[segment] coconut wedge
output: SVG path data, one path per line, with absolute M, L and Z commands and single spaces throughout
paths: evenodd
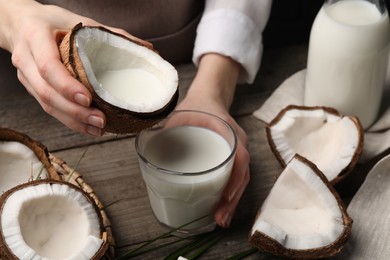
M 40 180 L 19 185 L 4 193 L 1 198 L 0 237 L 2 258 L 8 259 L 101 259 L 107 251 L 109 244 L 102 238 L 103 232 L 102 218 L 92 198 L 81 189 L 73 184 L 51 180 Z
M 56 171 L 50 162 L 48 150 L 44 145 L 24 134 L 8 128 L 0 128 L 0 193 L 2 193 L 13 187 L 37 178 L 38 178 L 38 174 L 41 179 L 60 179 Z
M 295 154 L 299 154 L 311 161 L 318 167 L 332 184 L 339 182 L 354 168 L 362 152 L 363 146 L 363 129 L 358 119 L 353 116 L 343 116 L 334 109 L 327 107 L 307 107 L 290 105 L 281 111 L 270 123 L 266 128 L 267 137 L 271 148 L 276 157 L 283 167 L 292 159 Z
M 263 204 L 257 216 L 249 236 L 249 242 L 261 251 L 278 256 L 292 258 L 304 258 L 309 259 L 330 257 L 339 253 L 350 236 L 352 224 L 352 220 L 349 216 L 343 203 L 331 184 L 314 164 L 299 155 L 295 155 L 285 168 L 277 180 Z
M 142 43 L 111 31 L 102 27 L 91 27 L 78 24 L 64 37 L 59 47 L 62 60 L 72 76 L 79 80 L 91 92 L 93 100 L 92 105 L 106 114 L 107 122 L 104 131 L 114 133 L 125 133 L 138 132 L 155 124 L 165 117 L 175 108 L 178 98 L 178 74 L 174 67 L 166 61 L 155 51 Z

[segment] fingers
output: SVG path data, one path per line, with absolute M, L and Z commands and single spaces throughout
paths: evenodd
M 247 140 L 247 136 L 245 132 L 228 113 L 225 109 L 220 107 L 214 100 L 209 101 L 203 98 L 190 99 L 188 94 L 185 99 L 178 105 L 177 109 L 192 109 L 206 111 L 217 115 L 228 122 L 235 130 L 238 140 L 238 144 L 233 167 L 231 175 L 227 184 L 223 192 L 223 196 L 214 215 L 215 220 L 218 225 L 225 228 L 229 227 L 230 223 L 241 197 L 249 182 L 250 178 L 249 166 L 250 156 L 246 148 Z
M 223 195 L 226 201 L 232 201 L 233 199 L 236 195 L 241 187 L 245 185 L 246 179 L 249 178 L 249 171 L 247 171 L 247 170 L 249 166 L 249 154 L 245 148 L 241 145 L 238 145 L 236 155 L 233 167 L 231 176 L 225 189 Z
M 46 112 L 54 117 L 73 130 L 83 133 L 90 134 L 96 136 L 100 136 L 105 123 L 105 119 L 104 115 L 101 111 L 81 105 L 66 98 L 67 94 L 56 91 L 68 91 L 65 86 L 59 86 L 60 84 L 53 86 L 42 77 L 33 56 L 28 52 L 22 52 L 22 57 L 18 56 L 18 50 L 15 50 L 15 57 L 13 53 L 13 62 L 18 69 L 18 78 L 26 88 L 30 94 L 34 96 Z M 56 80 L 61 82 L 61 77 Z
M 233 168 L 232 171 L 231 176 L 226 187 L 224 191 L 223 197 L 214 216 L 216 221 L 218 225 L 225 228 L 229 227 L 230 223 L 240 199 L 245 189 L 248 184 L 250 179 L 249 168 L 249 154 L 242 142 L 239 142 Z
M 105 115 L 100 111 L 90 107 L 92 99 L 91 95 L 87 89 L 79 82 L 71 76 L 61 61 L 57 43 L 60 38 L 77 23 L 81 21 L 93 25 L 98 25 L 98 23 L 91 19 L 77 15 L 59 7 L 52 5 L 41 5 L 32 1 L 30 5 L 23 5 L 23 15 L 15 15 L 16 19 L 12 19 L 12 32 L 9 49 L 12 53 L 12 61 L 18 72 L 18 77 L 29 93 L 34 96 L 45 111 L 73 130 L 94 135 L 101 135 L 105 122 Z
M 68 100 L 78 103 L 83 106 L 89 107 L 91 100 L 91 96 L 88 90 L 83 85 L 70 75 L 70 74 L 62 63 L 60 57 L 57 45 L 53 38 L 54 36 L 47 30 L 41 30 L 31 36 L 33 37 L 29 41 L 31 53 L 35 62 L 40 77 L 42 78 L 59 93 Z M 42 49 L 42 39 L 48 39 L 47 44 L 46 43 Z
M 41 83 L 43 87 L 35 87 L 34 89 L 22 74 L 19 78 L 23 85 L 25 85 L 28 90 L 38 101 L 45 112 L 56 118 L 65 125 L 75 131 L 95 136 L 102 136 L 102 129 L 105 124 L 104 116 L 101 112 L 97 110 L 76 105 L 63 97 L 54 91 L 49 87 L 45 87 L 45 83 Z M 50 105 L 50 101 L 46 102 L 48 100 L 56 100 L 56 106 Z

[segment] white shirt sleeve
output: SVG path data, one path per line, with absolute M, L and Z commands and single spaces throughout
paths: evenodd
M 222 55 L 230 57 L 242 65 L 242 69 L 239 78 L 239 83 L 252 83 L 259 69 L 263 50 L 262 39 L 262 33 L 268 20 L 272 4 L 272 0 L 206 0 L 205 9 L 201 20 L 198 26 L 193 56 L 193 62 L 198 66 L 200 57 L 207 53 L 218 53 Z

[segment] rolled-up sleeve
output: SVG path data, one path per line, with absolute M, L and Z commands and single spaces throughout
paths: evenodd
M 193 56 L 193 62 L 198 65 L 200 57 L 207 53 L 217 53 L 231 58 L 241 64 L 242 68 L 239 78 L 239 83 L 252 83 L 259 69 L 263 50 L 262 39 L 262 34 L 268 19 L 272 2 L 271 0 L 207 0 L 203 16 L 198 26 Z

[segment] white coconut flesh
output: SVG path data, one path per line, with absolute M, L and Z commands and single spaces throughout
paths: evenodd
M 287 111 L 281 119 L 274 125 L 270 127 L 270 131 L 273 142 L 278 152 L 284 161 L 287 162 L 291 160 L 295 154 L 299 154 L 316 164 L 319 169 L 324 173 L 328 180 L 332 180 L 339 175 L 342 170 L 351 163 L 351 161 L 357 150 L 359 143 L 359 132 L 354 122 L 348 117 L 337 116 L 320 109 L 312 110 L 306 110 L 292 109 Z
M 48 174 L 42 163 L 36 155 L 33 150 L 28 147 L 20 142 L 12 141 L 2 141 L 0 144 L 0 192 L 2 193 L 20 184 L 25 183 L 32 179 L 36 179 L 38 176 L 43 179 L 47 178 Z
M 286 167 L 277 180 L 262 206 L 259 214 L 252 228 L 252 235 L 257 231 L 262 233 L 277 241 L 284 247 L 289 249 L 302 250 L 317 248 L 329 245 L 335 241 L 343 232 L 344 228 L 342 215 L 337 200 L 332 193 L 318 175 L 305 163 L 294 158 Z
M 140 113 L 157 111 L 167 105 L 176 92 L 178 84 L 178 77 L 177 72 L 173 66 L 162 58 L 155 52 L 145 47 L 121 37 L 97 28 L 84 27 L 77 32 L 75 37 L 79 56 L 82 62 L 89 81 L 98 95 L 104 100 L 111 104 L 124 109 Z
M 22 189 L 16 191 L 10 195 L 4 205 L 1 215 L 2 230 L 4 238 L 8 246 L 14 255 L 21 259 L 91 259 L 99 249 L 103 242 L 100 236 L 100 228 L 99 219 L 96 212 L 85 196 L 75 189 L 71 188 L 67 185 L 43 183 L 38 185 L 28 186 Z

